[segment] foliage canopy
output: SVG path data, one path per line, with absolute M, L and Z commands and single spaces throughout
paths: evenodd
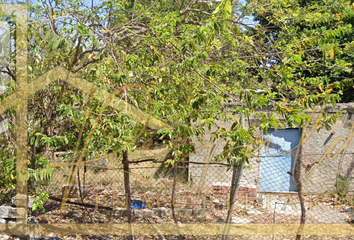
M 116 95 L 128 103 L 144 111 L 151 111 L 152 116 L 170 125 L 173 129 L 145 129 L 140 139 L 144 141 L 152 135 L 180 139 L 183 133 L 189 140 L 192 135 L 202 136 L 205 127 L 211 127 L 216 121 L 233 119 L 234 123 L 231 129 L 218 129 L 214 136 L 229 139 L 234 143 L 257 143 L 254 130 L 283 127 L 279 119 L 285 117 L 290 127 L 302 126 L 307 118 L 304 109 L 312 107 L 321 101 L 334 104 L 341 101 L 351 101 L 353 97 L 352 54 L 353 44 L 351 39 L 354 11 L 350 2 L 338 1 L 265 1 L 251 0 L 246 2 L 226 0 L 217 1 L 191 0 L 105 0 L 94 6 L 85 6 L 82 1 L 72 0 L 57 1 L 46 0 L 37 5 L 28 5 L 29 13 L 28 34 L 29 82 L 57 66 L 63 67 L 110 93 L 123 86 L 136 83 L 147 89 L 148 94 L 138 87 L 130 87 Z M 120 148 L 132 140 L 143 127 L 142 123 L 135 122 L 123 112 L 118 112 L 74 88 L 67 83 L 58 81 L 29 98 L 29 166 L 32 170 L 41 169 L 42 175 L 29 174 L 37 179 L 49 177 L 51 171 L 48 165 L 54 151 L 78 149 L 85 152 L 86 159 L 101 156 Z M 11 122 L 9 133 L 1 136 L 1 173 L 10 176 L 0 180 L 1 188 L 13 186 L 14 182 L 14 142 L 15 109 L 1 113 L 1 120 L 9 118 Z M 0 101 L 16 91 L 15 48 L 11 46 L 10 63 L 1 65 L 0 72 L 11 77 L 8 91 L 0 97 Z M 261 122 L 247 129 L 232 115 L 241 113 L 246 117 L 253 113 L 258 114 Z M 194 149 L 182 138 L 180 146 L 174 149 L 174 156 L 179 159 Z M 231 146 L 223 157 L 228 159 L 236 153 L 243 161 L 247 154 L 245 148 L 235 149 Z M 339 113 L 334 116 L 325 116 L 322 123 L 327 128 L 339 117 Z M 255 112 L 267 106 L 273 106 L 273 111 L 267 115 Z M 13 31 L 15 22 L 11 17 L 5 17 Z M 139 139 L 127 149 L 132 150 L 138 145 Z M 15 32 L 11 31 L 11 38 L 15 40 Z M 100 119 L 94 129 L 95 119 Z

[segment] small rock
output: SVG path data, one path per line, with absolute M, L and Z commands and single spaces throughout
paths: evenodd
M 158 209 L 154 209 L 155 213 L 155 215 L 157 215 L 159 217 L 166 216 L 170 216 L 172 214 L 170 209 L 164 208 L 166 207 L 162 207 Z
M 246 209 L 247 208 L 246 205 L 241 204 L 237 203 L 239 204 L 235 205 L 242 209 Z
M 41 235 L 29 235 L 29 240 L 40 240 L 41 239 Z
M 191 216 L 193 215 L 193 209 L 176 209 L 176 213 L 180 215 Z
M 15 208 L 8 206 L 1 206 L 0 209 L 0 218 L 16 218 L 16 208 Z
M 29 209 L 32 209 L 33 201 L 34 203 L 34 198 L 30 196 L 28 196 L 27 199 L 28 199 L 27 206 Z M 16 196 L 15 196 L 11 198 L 11 206 L 16 207 Z
M 216 209 L 219 210 L 223 210 L 225 208 L 226 204 L 222 201 L 216 200 L 214 200 L 212 201 L 215 206 Z
M 263 213 L 257 210 L 253 209 L 254 210 L 251 210 L 247 212 L 248 214 L 257 215 L 262 215 Z
M 0 219 L 0 224 L 6 224 L 6 220 L 4 219 Z
M 155 212 L 153 210 L 147 209 L 137 209 L 135 210 L 134 211 L 134 215 L 137 217 L 147 217 L 145 216 L 151 217 L 155 215 Z
M 231 223 L 238 224 L 242 224 L 249 223 L 250 221 L 250 220 L 242 218 L 234 217 L 232 217 Z
M 10 238 L 10 236 L 4 235 L 0 235 L 0 240 L 6 240 Z
M 128 210 L 125 208 L 116 208 L 115 211 L 116 213 L 122 216 L 127 216 L 128 214 Z
M 202 216 L 208 214 L 210 212 L 210 208 L 196 208 L 198 209 L 193 209 L 193 215 L 196 216 Z

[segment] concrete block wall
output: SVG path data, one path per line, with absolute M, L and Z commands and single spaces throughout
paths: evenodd
M 315 193 L 322 194 L 335 192 L 336 188 L 335 186 L 338 173 L 345 176 L 353 176 L 354 162 L 354 140 L 350 136 L 354 121 L 354 103 L 348 104 L 338 104 L 337 108 L 327 107 L 325 109 L 326 113 L 332 114 L 345 109 L 347 112 L 342 119 L 338 119 L 337 123 L 333 125 L 331 130 L 327 130 L 323 128 L 319 131 L 315 130 L 310 134 L 311 129 L 317 128 L 313 124 L 321 109 L 317 108 L 312 120 L 307 128 L 303 130 L 303 135 L 306 139 L 301 146 L 301 167 L 300 178 L 303 180 L 303 193 Z M 232 172 L 227 170 L 227 166 L 219 166 L 211 164 L 207 166 L 195 164 L 190 164 L 190 177 L 194 184 L 202 188 L 206 191 L 211 190 L 213 182 L 218 182 L 231 183 Z M 242 180 L 248 184 L 255 185 L 259 190 L 261 162 L 261 150 L 259 150 L 252 159 L 249 159 L 249 168 L 244 169 Z M 208 158 L 208 147 L 190 156 L 190 161 L 195 162 L 205 162 Z M 210 131 L 206 130 L 203 139 L 203 144 L 199 142 L 196 137 L 192 140 L 196 148 L 200 147 L 210 142 L 211 133 L 217 129 L 214 126 Z M 213 144 L 215 151 L 210 153 L 210 160 L 213 164 L 215 155 L 221 153 L 225 145 L 225 141 L 220 141 Z M 218 126 L 230 129 L 232 122 L 217 122 Z M 259 121 L 256 117 L 250 117 L 245 123 L 246 125 Z M 351 182 L 351 191 L 354 191 L 354 181 Z M 343 150 L 344 141 L 347 141 L 347 148 Z M 330 159 L 324 155 L 330 152 Z M 260 136 L 263 134 L 259 131 L 256 136 Z M 308 110 L 308 115 L 311 115 L 311 110 Z M 342 152 L 333 157 L 338 151 Z
M 226 166 L 218 165 L 214 163 L 228 164 L 226 161 L 215 162 L 215 155 L 222 153 L 226 142 L 222 140 L 218 140 L 212 143 L 210 141 L 210 137 L 212 132 L 216 131 L 217 127 L 212 127 L 210 131 L 206 129 L 203 139 L 203 143 L 200 142 L 196 137 L 192 139 L 195 149 L 201 148 L 203 145 L 205 148 L 195 153 L 190 155 L 190 162 L 196 162 L 201 163 L 210 162 L 210 165 L 190 164 L 190 178 L 195 185 L 199 187 L 205 191 L 211 191 L 214 182 L 224 183 L 231 184 L 232 174 L 232 170 L 228 170 Z M 245 183 L 257 186 L 259 186 L 260 164 L 260 157 L 255 157 L 249 160 L 249 164 L 245 164 L 249 167 L 244 169 L 242 178 Z M 217 123 L 219 127 L 224 127 L 229 130 L 233 122 L 227 122 L 219 121 Z
M 354 125 L 354 104 L 338 104 L 337 108 L 326 107 L 325 111 L 329 114 L 332 114 L 338 111 L 345 110 L 348 112 L 343 117 L 343 119 L 339 119 L 335 125 L 333 125 L 331 130 L 327 130 L 324 128 L 318 131 L 314 130 L 311 134 L 311 129 L 315 129 L 317 127 L 311 123 L 305 131 L 305 133 L 309 136 L 305 142 L 303 142 L 301 152 L 302 165 L 301 178 L 304 179 L 303 184 L 304 191 L 310 193 L 317 193 L 322 194 L 335 192 L 337 175 L 340 174 L 347 177 L 353 176 L 354 158 L 354 140 L 350 139 L 350 133 Z M 314 121 L 318 116 L 320 109 L 318 109 L 313 118 Z M 346 140 L 348 145 L 347 145 L 346 149 L 342 149 Z M 350 189 L 354 190 L 354 185 L 352 185 Z M 337 156 L 334 155 L 338 152 Z

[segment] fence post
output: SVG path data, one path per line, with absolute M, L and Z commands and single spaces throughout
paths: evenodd
M 130 239 L 133 240 L 134 238 L 133 230 L 132 228 L 131 221 L 132 223 L 132 218 L 131 213 L 132 215 L 131 206 L 131 197 L 130 186 L 129 165 L 128 152 L 127 150 L 123 150 L 123 156 L 122 163 L 123 161 L 124 179 L 124 184 L 126 196 L 127 213 L 128 217 L 128 221 L 130 229 Z

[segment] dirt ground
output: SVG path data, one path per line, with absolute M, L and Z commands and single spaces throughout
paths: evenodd
M 51 224 L 60 223 L 68 224 L 87 223 L 107 223 L 112 224 L 123 223 L 127 223 L 127 217 L 123 215 L 120 211 L 113 210 L 113 195 L 117 196 L 124 202 L 123 190 L 119 183 L 102 186 L 97 186 L 88 190 L 88 192 L 84 199 L 84 203 L 90 205 L 85 207 L 78 205 L 82 203 L 81 198 L 69 198 L 67 203 L 62 210 L 60 200 L 49 200 L 45 203 L 46 213 L 37 212 L 33 215 L 39 223 L 47 223 Z M 227 208 L 221 210 L 213 208 L 208 199 L 204 206 L 201 198 L 197 197 L 196 193 L 189 191 L 182 191 L 186 184 L 177 184 L 177 195 L 183 196 L 176 198 L 177 214 L 176 216 L 179 223 L 187 223 L 191 224 L 200 223 L 204 224 L 211 223 L 224 223 L 227 215 Z M 269 211 L 264 207 L 264 203 L 261 204 L 256 201 L 251 203 L 246 206 L 240 203 L 236 203 L 232 216 L 234 223 L 244 223 L 249 224 L 270 223 L 283 224 L 299 223 L 300 212 L 295 196 L 294 200 L 297 210 L 283 211 L 293 207 L 289 203 L 281 213 L 282 206 L 277 206 L 281 211 L 277 211 L 273 208 Z M 162 216 L 152 216 L 138 217 L 133 214 L 132 220 L 134 224 L 141 223 L 162 224 L 166 223 L 175 224 L 172 215 Z M 171 188 L 161 188 L 157 188 L 159 195 L 159 199 L 160 207 L 171 208 Z M 296 236 L 262 236 L 253 235 L 249 236 L 231 236 L 227 239 L 294 239 Z M 220 239 L 220 236 L 164 236 L 164 239 Z M 200 209 L 204 207 L 206 210 L 201 214 L 187 214 L 178 210 L 184 208 L 188 203 L 188 199 L 182 198 L 188 194 L 190 201 L 188 209 Z M 141 189 L 134 194 L 144 193 L 152 207 L 157 207 L 156 199 L 153 191 L 145 191 L 145 189 Z M 307 214 L 307 223 L 326 223 L 328 218 L 320 218 L 315 214 Z M 305 236 L 301 239 L 354 239 L 354 238 L 343 236 Z M 65 239 L 104 239 L 97 236 L 62 236 L 58 234 L 55 236 Z M 136 236 L 135 239 L 163 239 L 162 236 Z M 273 201 L 282 202 L 286 202 L 287 197 L 279 195 L 277 198 L 272 197 Z M 115 236 L 104 236 L 110 239 L 125 239 L 125 237 L 117 235 Z M 99 198 L 97 204 L 98 210 L 95 209 L 95 194 L 88 193 L 98 193 Z M 323 208 L 325 201 L 330 206 L 330 199 L 327 199 L 319 203 Z M 343 207 L 337 211 L 343 213 Z
M 101 223 L 112 224 L 127 223 L 128 219 L 122 211 L 125 201 L 122 165 L 120 159 L 110 158 L 107 169 L 101 169 L 96 167 L 80 168 L 78 177 L 83 186 L 83 192 L 81 196 L 69 198 L 63 209 L 61 210 L 62 186 L 67 183 L 68 175 L 68 167 L 58 168 L 54 174 L 52 180 L 46 184 L 42 190 L 47 191 L 51 197 L 44 205 L 46 212 L 37 211 L 32 214 L 40 224 L 77 224 L 81 223 L 94 224 Z M 132 220 L 133 224 L 144 223 L 151 224 L 158 228 L 159 224 L 174 224 L 174 220 L 170 210 L 171 206 L 173 180 L 170 176 L 156 173 L 167 171 L 161 168 L 161 163 L 145 162 L 137 164 L 131 164 L 130 186 L 132 199 L 143 200 L 153 208 L 164 208 L 168 210 L 168 214 L 161 216 L 154 215 L 140 216 L 136 212 L 142 210 L 133 210 Z M 222 209 L 216 209 L 212 203 L 213 197 L 211 189 L 198 189 L 189 182 L 182 179 L 176 184 L 175 197 L 176 219 L 179 223 L 200 224 L 216 223 L 224 224 L 227 214 L 227 200 L 222 198 L 217 200 L 225 203 L 226 207 Z M 269 204 L 271 208 L 267 210 L 267 198 L 258 197 L 256 201 L 247 204 L 236 202 L 232 214 L 232 223 L 239 224 L 299 224 L 301 212 L 297 196 L 293 194 L 294 205 L 289 202 L 288 195 L 272 195 Z M 321 211 L 316 207 L 309 209 L 309 199 L 305 197 L 307 212 L 306 222 L 315 224 L 322 223 L 348 223 L 347 212 L 343 211 L 348 205 L 340 205 L 337 210 L 333 209 L 333 199 L 329 197 L 322 197 L 319 201 Z M 135 236 L 135 240 L 146 239 L 220 239 L 222 236 L 162 236 L 157 233 L 155 236 Z M 64 239 L 128 239 L 127 236 L 98 236 L 86 235 L 64 236 L 55 233 L 54 236 Z M 295 236 L 274 235 L 274 236 L 252 235 L 246 236 L 239 235 L 227 237 L 229 239 L 295 239 Z M 159 148 L 142 153 L 138 151 L 131 155 L 131 160 L 150 158 L 160 154 L 159 160 L 163 158 L 161 154 L 165 149 Z M 354 239 L 354 237 L 340 236 L 303 236 L 302 239 Z

